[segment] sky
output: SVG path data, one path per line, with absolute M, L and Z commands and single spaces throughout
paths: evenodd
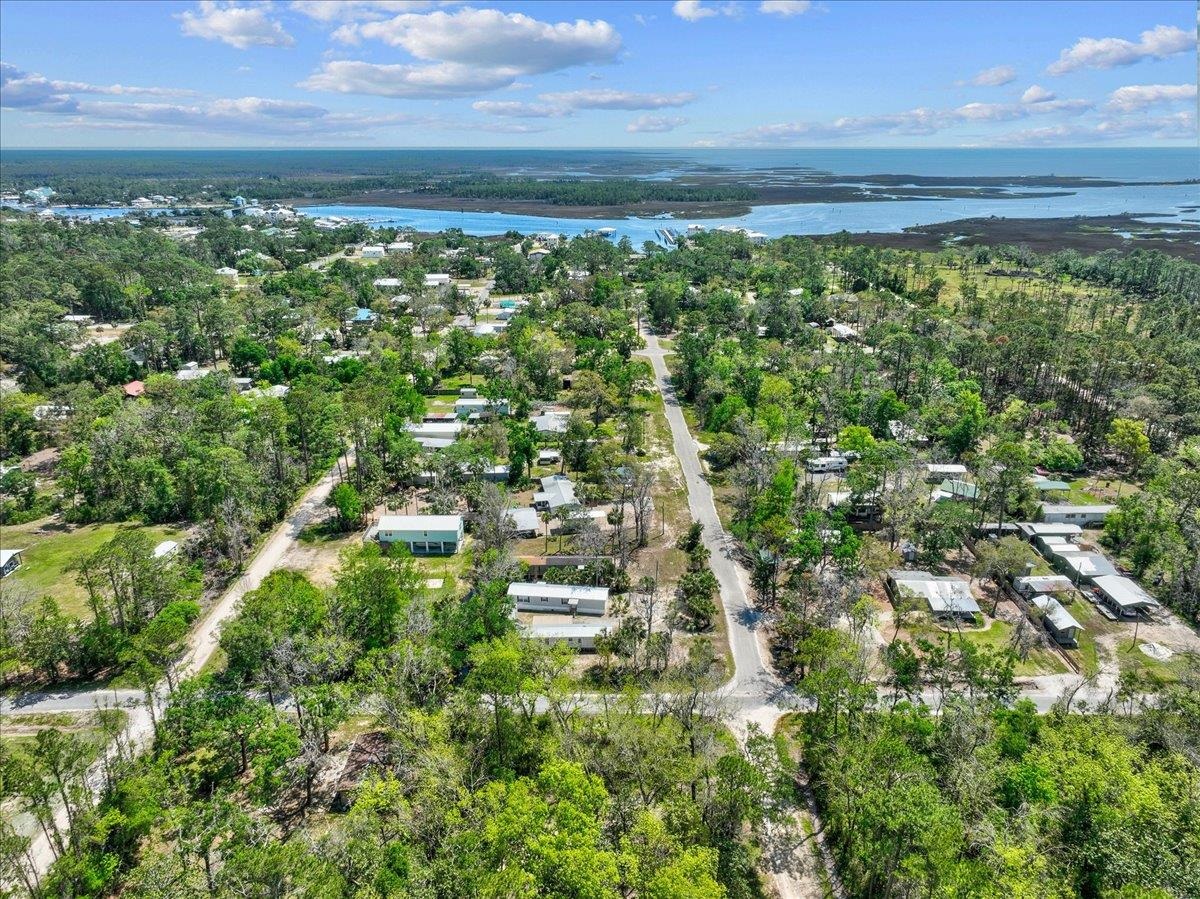
M 1191 0 L 1139 0 L 1135 2 L 847 2 L 843 0 L 681 0 L 602 2 L 467 3 L 432 0 L 231 0 L 107 2 L 0 0 L 0 146 L 96 148 L 225 147 L 936 147 L 1187 146 L 1197 144 L 1197 4 Z

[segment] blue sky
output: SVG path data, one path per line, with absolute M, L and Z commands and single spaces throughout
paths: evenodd
M 843 2 L 832 0 L 707 0 L 472 4 L 431 0 L 276 0 L 272 2 L 102 2 L 3 0 L 0 4 L 0 142 L 7 147 L 431 146 L 622 147 L 741 147 L 1184 146 L 1196 144 L 1196 4 L 1192 2 Z

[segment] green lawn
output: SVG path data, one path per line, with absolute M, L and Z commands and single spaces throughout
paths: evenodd
M 983 648 L 1002 650 L 1010 645 L 1014 629 L 1014 625 L 999 619 L 991 619 L 990 626 L 985 629 L 963 629 L 957 638 Z M 1018 661 L 1015 670 L 1017 676 L 1064 673 L 1068 671 L 1067 665 L 1055 651 L 1043 649 L 1035 649 L 1030 652 L 1026 659 Z M 931 640 L 945 641 L 945 631 L 937 627 L 928 618 L 924 616 L 908 625 L 908 630 L 914 637 L 921 636 Z
M 36 598 L 47 595 L 56 599 L 63 611 L 89 619 L 91 614 L 86 602 L 86 592 L 76 583 L 75 575 L 67 570 L 76 558 L 96 551 L 101 545 L 114 537 L 121 529 L 142 527 L 138 522 L 97 524 L 78 526 L 61 524 L 54 518 L 46 518 L 2 529 L 4 547 L 23 549 L 22 566 L 3 581 L 5 588 L 26 590 Z M 152 544 L 167 539 L 181 540 L 184 532 L 178 527 L 161 525 L 143 527 Z

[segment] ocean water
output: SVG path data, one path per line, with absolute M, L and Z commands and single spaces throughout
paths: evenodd
M 545 177 L 621 175 L 654 179 L 713 170 L 743 173 L 787 170 L 798 178 L 811 171 L 837 174 L 848 184 L 871 174 L 938 176 L 951 178 L 1041 176 L 1082 177 L 1130 182 L 1122 185 L 1012 190 L 1017 196 L 1000 199 L 910 199 L 885 201 L 808 203 L 755 206 L 744 216 L 700 221 L 706 227 L 727 225 L 759 231 L 771 236 L 871 231 L 897 232 L 909 227 L 975 217 L 1047 218 L 1128 213 L 1158 222 L 1200 217 L 1186 208 L 1200 206 L 1200 185 L 1150 183 L 1200 178 L 1200 155 L 1195 148 L 1097 148 L 1089 149 L 916 149 L 674 150 L 641 151 L 575 150 L 276 151 L 266 154 L 276 169 L 312 167 L 325 155 L 331 162 L 351 154 L 359 164 L 399 168 L 437 161 Z M 515 230 L 523 233 L 550 232 L 572 235 L 609 226 L 636 244 L 659 239 L 658 228 L 684 229 L 687 219 L 628 218 L 602 220 L 376 206 L 326 205 L 304 207 L 310 216 L 334 216 L 432 232 L 454 227 L 477 236 Z M 203 165 L 206 151 L 179 151 L 169 155 L 176 166 Z M 125 214 L 122 209 L 71 209 L 62 212 L 99 218 Z M 1020 198 L 1021 192 L 1064 191 L 1064 196 Z M 255 151 L 221 151 L 220 158 L 233 165 L 238 154 Z

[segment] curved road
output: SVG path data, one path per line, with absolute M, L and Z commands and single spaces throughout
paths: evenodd
M 263 579 L 277 567 L 284 556 L 294 545 L 303 530 L 320 511 L 337 479 L 339 467 L 335 467 L 305 493 L 287 518 L 279 524 L 255 555 L 242 576 L 227 589 L 189 637 L 185 650 L 175 669 L 179 680 L 201 672 L 219 645 L 220 628 L 234 613 L 242 597 L 259 586 Z M 0 700 L 0 712 L 89 711 L 99 708 L 118 707 L 126 709 L 127 717 L 125 740 L 131 752 L 138 753 L 148 745 L 153 735 L 153 719 L 141 690 L 91 690 L 87 691 L 50 691 L 22 695 L 13 700 Z M 29 855 L 40 877 L 48 870 L 55 857 L 46 834 L 30 820 L 22 819 L 26 833 L 32 837 Z M 89 770 L 88 783 L 94 792 L 99 792 L 103 784 L 103 764 L 99 761 Z M 164 681 L 156 689 L 156 715 L 165 705 L 167 689 Z M 60 805 L 56 811 L 56 821 L 63 830 L 67 825 L 66 810 Z

